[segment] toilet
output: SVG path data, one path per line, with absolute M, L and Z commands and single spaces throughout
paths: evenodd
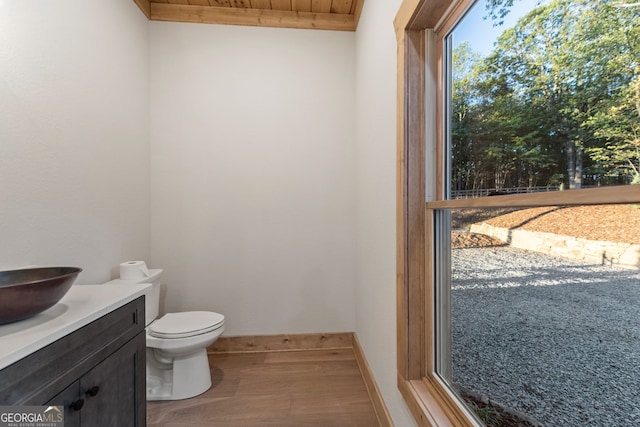
M 152 283 L 151 291 L 145 296 L 146 364 L 147 400 L 177 400 L 190 398 L 206 392 L 212 385 L 206 348 L 216 341 L 224 330 L 224 316 L 215 312 L 199 311 L 168 313 L 158 319 L 160 300 L 160 286 L 159 279 L 162 274 L 163 269 L 150 269 L 144 278 L 126 279 L 116 279 L 106 283 Z

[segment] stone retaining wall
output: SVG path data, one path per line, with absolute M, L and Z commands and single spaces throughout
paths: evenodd
M 640 244 L 635 244 L 588 240 L 583 238 L 579 238 L 548 233 L 514 229 L 498 228 L 485 223 L 472 225 L 470 231 L 476 233 L 487 235 L 498 239 L 514 247 L 551 255 L 597 263 L 603 265 L 611 265 L 634 269 L 640 269 Z

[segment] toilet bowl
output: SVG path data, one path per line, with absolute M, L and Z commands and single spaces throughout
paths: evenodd
M 211 386 L 211 378 L 206 348 L 218 339 L 224 329 L 224 316 L 211 312 L 194 311 L 192 312 L 168 313 L 159 319 L 151 323 L 146 329 L 147 363 L 147 400 L 176 400 L 189 398 L 200 394 L 208 390 Z
M 144 279 L 125 280 L 117 279 L 107 283 L 152 283 L 151 291 L 145 296 L 146 361 L 147 400 L 179 400 L 196 396 L 208 390 L 212 384 L 206 348 L 217 340 L 224 330 L 224 316 L 215 312 L 199 311 L 168 313 L 158 319 L 160 295 L 159 278 L 163 270 L 153 268 Z

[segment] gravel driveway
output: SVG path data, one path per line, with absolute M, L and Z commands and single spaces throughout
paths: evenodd
M 547 426 L 640 426 L 640 272 L 551 257 L 508 247 L 453 249 L 452 254 L 453 275 L 452 304 L 452 368 L 454 382 L 515 410 L 526 413 Z

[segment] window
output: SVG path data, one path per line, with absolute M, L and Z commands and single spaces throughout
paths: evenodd
M 452 75 L 454 41 L 448 36 L 472 5 L 472 1 L 462 0 L 449 7 L 449 0 L 404 0 L 395 22 L 399 48 L 398 67 L 398 226 L 397 230 L 398 296 L 398 364 L 399 388 L 416 419 L 422 425 L 478 425 L 478 419 L 451 388 L 451 312 L 456 306 L 450 307 L 451 274 L 451 220 L 464 209 L 475 208 L 483 210 L 557 206 L 640 203 L 640 186 L 628 186 L 629 180 L 618 168 L 614 145 L 564 145 L 565 160 L 543 156 L 516 157 L 517 167 L 485 169 L 492 171 L 490 180 L 478 178 L 472 185 L 471 174 L 464 172 L 454 150 L 462 147 L 453 145 L 452 90 L 456 83 L 447 77 Z M 557 188 L 563 183 L 566 190 L 521 194 L 504 194 L 517 187 L 541 187 L 552 181 L 555 175 Z M 576 162 L 575 149 L 592 149 L 588 162 Z M 589 118 L 590 122 L 575 128 L 578 133 L 599 120 L 608 120 L 604 115 Z M 480 190 L 470 198 L 454 198 L 454 191 Z M 578 116 L 586 113 L 579 108 L 572 112 L 565 107 L 561 112 Z M 611 79 L 607 90 L 614 90 L 622 80 Z M 493 156 L 494 166 L 501 153 L 499 147 L 494 147 Z M 609 132 L 618 132 L 618 128 L 610 122 Z M 533 141 L 518 140 L 522 148 Z M 485 197 L 490 190 L 499 193 L 494 197 Z M 546 131 L 545 138 L 561 138 Z M 573 76 L 572 85 L 585 76 Z M 600 134 L 598 138 L 609 141 L 615 140 Z M 546 167 L 555 161 L 557 169 Z M 585 189 L 591 183 L 602 186 Z M 480 169 L 471 171 L 481 178 Z M 513 93 L 505 101 L 517 99 Z M 615 123 L 631 126 L 620 119 Z M 512 89 L 525 83 L 515 82 Z M 507 169 L 511 175 L 500 174 Z M 559 110 L 551 118 L 558 118 Z M 566 182 L 559 178 L 564 173 Z

